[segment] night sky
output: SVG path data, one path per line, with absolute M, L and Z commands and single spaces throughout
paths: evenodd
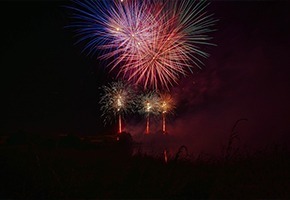
M 246 117 L 248 121 L 242 122 L 238 128 L 241 144 L 256 146 L 275 143 L 283 143 L 290 140 L 290 67 L 289 63 L 290 27 L 290 2 L 284 1 L 214 1 L 210 4 L 209 9 L 219 21 L 216 25 L 217 31 L 212 34 L 216 47 L 206 47 L 205 51 L 211 54 L 210 58 L 204 61 L 205 67 L 200 71 L 180 80 L 179 85 L 172 88 L 173 94 L 179 103 L 175 115 L 169 124 L 169 131 L 191 142 L 199 149 L 217 148 L 228 135 L 235 121 Z M 72 30 L 63 28 L 69 23 L 68 12 L 63 6 L 71 3 L 63 1 L 1 1 L 0 5 L 1 21 L 1 56 L 2 104 L 1 114 L 2 118 L 1 135 L 9 134 L 18 130 L 22 130 L 47 134 L 69 133 L 86 134 L 100 134 L 113 128 L 103 128 L 98 102 L 99 98 L 99 87 L 115 78 L 105 66 L 106 63 L 98 61 L 95 57 L 88 57 L 81 53 L 82 46 L 74 45 L 75 40 Z M 132 124 L 127 126 L 133 130 L 138 124 Z

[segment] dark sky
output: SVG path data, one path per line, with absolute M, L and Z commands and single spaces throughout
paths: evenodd
M 247 118 L 248 122 L 241 123 L 240 130 L 244 142 L 255 145 L 275 141 L 282 142 L 289 141 L 290 127 L 290 67 L 289 63 L 290 27 L 290 2 L 284 1 L 213 1 L 209 8 L 219 20 L 216 26 L 217 30 L 213 35 L 216 47 L 207 47 L 206 51 L 210 53 L 211 57 L 205 61 L 205 68 L 198 73 L 182 79 L 179 85 L 172 89 L 179 103 L 175 116 L 172 120 L 169 129 L 176 134 L 194 140 L 201 147 L 219 143 L 226 137 L 235 121 L 241 118 Z M 95 134 L 101 131 L 102 124 L 99 117 L 98 96 L 100 86 L 113 78 L 104 65 L 95 58 L 81 54 L 81 47 L 72 45 L 75 41 L 72 31 L 63 27 L 69 23 L 67 12 L 62 6 L 70 3 L 61 1 L 1 1 L 0 5 L 1 21 L 1 58 L 0 63 L 2 71 L 2 125 L 1 134 L 9 133 L 19 129 L 49 133 L 69 132 Z
M 23 129 L 22 130 L 52 132 L 58 131 L 63 132 L 92 132 L 96 133 L 98 120 L 98 109 L 97 104 L 98 98 L 98 87 L 103 84 L 103 80 L 110 78 L 103 67 L 98 67 L 99 63 L 95 59 L 84 56 L 80 53 L 81 48 L 73 45 L 74 41 L 72 31 L 63 28 L 68 24 L 68 19 L 64 5 L 68 5 L 68 2 L 60 1 L 23 1 L 1 2 L 1 23 L 2 29 L 1 34 L 3 34 L 1 44 L 1 61 L 4 91 L 4 131 Z

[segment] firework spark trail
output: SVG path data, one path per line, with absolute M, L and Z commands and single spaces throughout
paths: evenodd
M 104 93 L 100 100 L 101 108 L 102 112 L 103 112 L 102 116 L 104 117 L 104 122 L 107 123 L 108 121 L 112 122 L 112 119 L 113 115 L 115 119 L 118 118 L 118 133 L 122 133 L 122 117 L 126 114 L 133 111 L 133 109 L 135 101 L 134 92 L 129 85 L 122 83 L 124 82 L 118 81 L 120 82 L 114 82 L 110 84 L 108 85 L 110 86 L 103 86 L 102 88 Z
M 75 21 L 70 27 L 76 28 L 78 37 L 80 38 L 76 43 L 85 43 L 84 51 L 86 51 L 90 54 L 95 54 L 98 49 L 104 50 L 103 55 L 99 58 L 106 59 L 114 58 L 113 64 L 114 62 L 113 68 L 126 59 L 126 53 L 130 52 L 137 55 L 139 50 L 145 45 L 140 44 L 146 41 L 150 41 L 151 35 L 151 30 L 158 25 L 152 21 L 156 19 L 150 14 L 151 10 L 149 4 L 139 2 L 138 0 L 122 1 L 107 0 L 105 1 L 95 1 L 91 0 L 83 1 L 74 0 L 75 6 L 68 7 L 73 10 L 75 14 L 72 16 Z M 118 59 L 114 57 L 118 55 Z
M 84 51 L 94 55 L 99 48 L 103 53 L 99 58 L 110 60 L 111 69 L 119 68 L 119 75 L 133 83 L 143 85 L 143 88 L 163 89 L 177 83 L 181 75 L 187 75 L 190 70 L 195 66 L 201 69 L 202 59 L 209 55 L 200 48 L 205 45 L 211 45 L 208 40 L 212 39 L 207 35 L 212 32 L 211 28 L 215 22 L 212 16 L 206 13 L 206 8 L 208 5 L 207 1 L 169 0 L 160 1 L 156 0 L 116 0 L 98 1 L 88 0 L 83 2 L 75 0 L 75 7 L 70 7 L 75 13 L 73 17 L 75 21 L 71 26 L 77 30 L 78 42 L 85 43 Z
M 152 19 L 155 19 L 146 13 L 150 13 L 150 10 L 146 4 L 144 3 L 139 4 L 136 0 L 132 1 L 128 1 L 121 3 L 115 3 L 115 9 L 111 10 L 111 14 L 108 18 L 108 23 L 105 29 L 107 34 L 112 38 L 112 42 L 108 45 L 103 45 L 99 48 L 112 48 L 111 51 L 100 57 L 105 59 L 120 55 L 114 62 L 113 68 L 117 66 L 117 64 L 123 61 L 126 61 L 127 56 L 126 56 L 128 52 L 137 56 L 144 45 L 142 43 L 145 41 L 150 41 L 151 35 L 152 35 L 149 30 L 152 29 L 153 23 Z

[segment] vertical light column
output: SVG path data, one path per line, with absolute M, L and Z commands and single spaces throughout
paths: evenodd
M 121 114 L 119 112 L 119 133 L 118 131 L 119 135 L 122 131 L 122 125 Z
M 150 130 L 150 120 L 149 113 L 147 117 L 146 128 L 146 134 L 149 134 Z
M 165 112 L 163 112 L 162 115 L 162 129 L 164 135 L 166 131 L 166 119 Z

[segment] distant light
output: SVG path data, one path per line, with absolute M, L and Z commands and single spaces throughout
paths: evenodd
M 167 151 L 168 150 L 164 150 L 164 160 L 166 164 L 168 162 Z

